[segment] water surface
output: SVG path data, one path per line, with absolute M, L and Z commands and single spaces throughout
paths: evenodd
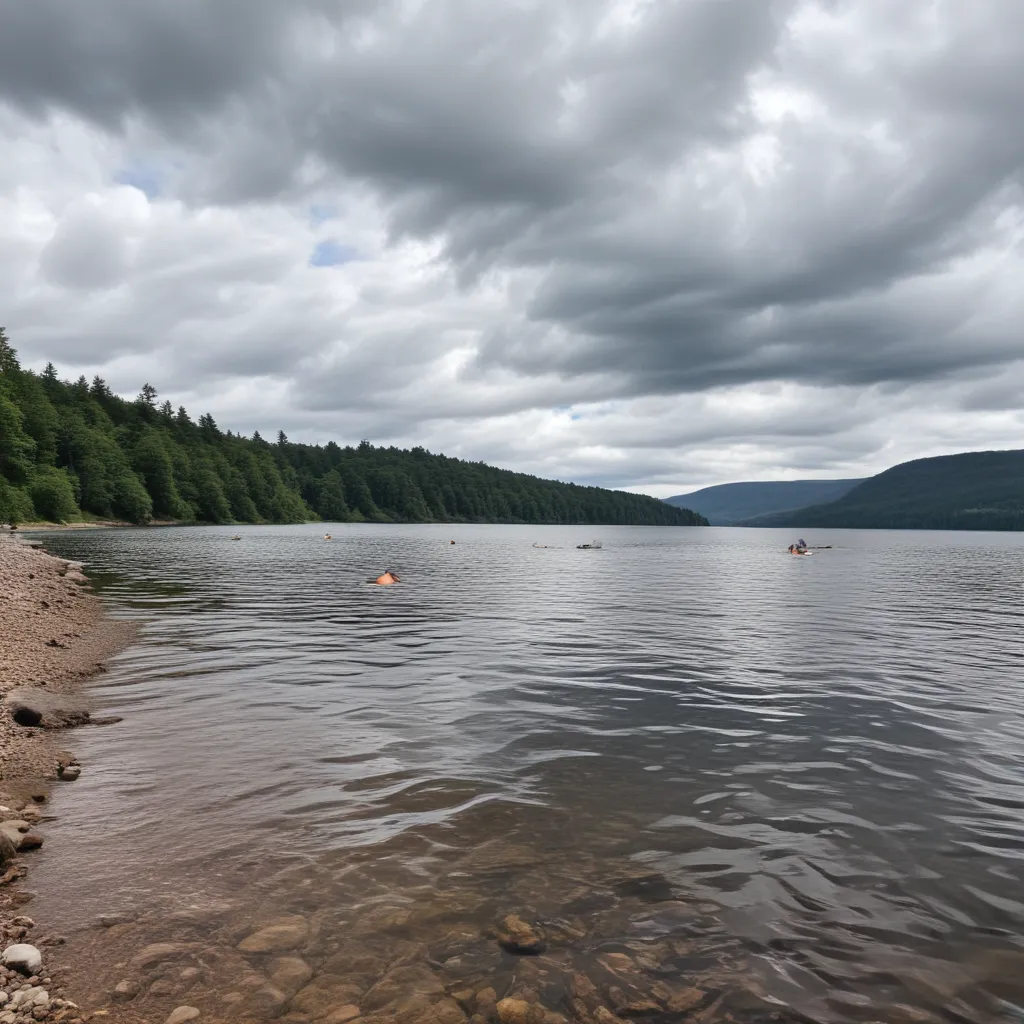
M 265 956 L 244 957 L 234 947 L 247 931 L 281 915 L 299 915 L 313 924 L 300 951 L 318 976 L 336 978 L 345 1003 L 398 961 L 432 970 L 447 991 L 525 995 L 570 1018 L 607 1006 L 664 1020 L 775 1012 L 824 1021 L 1018 1019 L 1024 1013 L 1024 535 L 820 531 L 812 540 L 834 547 L 800 559 L 784 551 L 792 538 L 776 530 L 601 528 L 602 551 L 576 550 L 593 530 L 522 527 L 324 526 L 148 529 L 48 535 L 51 550 L 84 561 L 118 614 L 139 618 L 141 639 L 94 686 L 98 705 L 125 720 L 71 739 L 85 766 L 81 781 L 58 789 L 47 850 L 34 874 L 42 894 L 32 911 L 103 961 L 167 937 L 185 943 L 204 975 L 186 984 L 169 966 L 170 1004 L 194 984 L 194 1005 L 214 1005 L 231 986 L 224 974 L 271 971 Z M 544 929 L 546 956 L 525 959 L 501 951 L 491 933 L 494 920 L 509 911 Z M 707 997 L 697 1007 L 671 1009 L 663 987 L 645 1011 L 625 998 L 659 986 L 697 986 Z M 256 1015 L 318 1016 L 303 1000 L 253 1009 L 248 995 L 226 1005 Z M 97 931 L 97 915 L 125 910 L 135 923 Z M 376 589 L 365 580 L 390 567 L 403 585 Z M 95 971 L 97 988 L 114 984 L 119 971 Z M 345 974 L 359 949 L 373 962 Z M 580 998 L 581 974 L 593 980 L 596 994 Z

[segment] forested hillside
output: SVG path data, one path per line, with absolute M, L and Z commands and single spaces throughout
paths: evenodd
M 836 500 L 863 480 L 857 479 L 840 480 L 814 480 L 743 482 L 711 486 L 697 491 L 664 499 L 668 504 L 692 509 L 707 518 L 710 524 L 717 526 L 734 525 L 755 517 L 785 511 Z
M 836 501 L 752 520 L 743 525 L 793 527 L 804 529 L 819 527 L 945 529 L 968 530 L 1024 530 L 1024 450 L 1004 450 L 967 453 L 916 460 L 898 465 L 863 482 Z
M 0 523 L 109 518 L 144 524 L 152 519 L 221 523 L 298 522 L 319 518 L 330 521 L 475 521 L 583 524 L 704 525 L 702 517 L 649 497 L 546 480 L 412 449 L 379 448 L 364 442 L 357 446 L 291 444 L 281 432 L 273 444 L 255 434 L 249 438 L 221 430 L 208 413 L 194 422 L 183 407 L 175 410 L 147 383 L 134 402 L 115 396 L 101 378 L 62 382 L 50 364 L 41 375 L 21 368 L 14 351 L 0 329 Z

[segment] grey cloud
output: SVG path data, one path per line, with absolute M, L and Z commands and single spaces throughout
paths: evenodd
M 41 112 L 52 106 L 68 109 L 109 128 L 118 128 L 130 116 L 154 117 L 170 126 L 210 116 L 227 100 L 257 93 L 291 56 L 295 21 L 327 9 L 339 17 L 367 8 L 369 3 L 343 2 L 331 4 L 297 0 L 284 4 L 268 0 L 178 0 L 170 4 L 132 0 L 95 0 L 87 5 L 71 0 L 0 0 L 0 92 L 28 112 Z
M 1016 326 L 1024 309 L 1010 286 L 992 284 L 1021 254 L 1013 225 L 1024 203 L 1024 124 L 1017 114 L 1024 87 L 1024 16 L 1019 0 L 667 0 L 649 5 L 590 0 L 481 4 L 460 0 L 403 2 L 94 0 L 87 8 L 70 0 L 0 0 L 0 101 L 40 122 L 54 113 L 101 126 L 130 159 L 154 160 L 167 172 L 166 197 L 187 207 L 175 226 L 143 233 L 136 251 L 114 227 L 65 219 L 40 261 L 49 285 L 86 293 L 129 281 L 117 310 L 85 304 L 93 326 L 53 324 L 42 314 L 33 340 L 70 352 L 75 329 L 100 351 L 137 354 L 158 347 L 173 387 L 193 374 L 271 376 L 286 383 L 287 416 L 395 437 L 449 428 L 458 447 L 465 424 L 551 408 L 676 395 L 679 411 L 708 389 L 754 389 L 798 381 L 814 395 L 870 391 L 873 400 L 835 417 L 810 397 L 799 411 L 726 422 L 707 413 L 706 430 L 676 431 L 654 419 L 614 435 L 643 456 L 635 471 L 658 475 L 646 456 L 674 444 L 740 444 L 745 432 L 800 465 L 825 455 L 784 441 L 788 430 L 826 435 L 836 460 L 876 451 L 878 432 L 853 423 L 875 424 L 885 407 L 927 381 L 959 415 L 1002 408 L 1023 349 Z M 436 254 L 429 273 L 419 263 L 391 287 L 376 279 L 354 287 L 353 309 L 334 309 L 327 286 L 303 284 L 298 249 L 233 237 L 221 243 L 202 219 L 211 207 L 245 219 L 269 208 L 304 217 L 313 204 L 335 204 L 372 210 L 386 255 L 409 243 Z M 1000 250 L 1008 259 L 986 276 L 974 267 Z M 446 374 L 436 367 L 469 347 L 473 357 Z M 42 310 L 43 298 L 21 297 L 18 316 Z
M 51 282 L 72 289 L 107 289 L 120 283 L 127 269 L 128 257 L 124 240 L 118 227 L 96 210 L 85 208 L 73 212 L 60 224 L 41 256 L 42 271 Z

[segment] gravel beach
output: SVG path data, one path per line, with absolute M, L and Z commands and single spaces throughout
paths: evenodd
M 104 660 L 132 639 L 133 625 L 105 618 L 100 600 L 89 592 L 81 566 L 46 554 L 37 541 L 0 531 L 0 951 L 0 1024 L 27 1024 L 32 1021 L 76 1022 L 83 1018 L 48 962 L 51 948 L 62 944 L 62 937 L 37 934 L 36 923 L 22 912 L 30 897 L 16 886 L 31 866 L 31 852 L 43 845 L 45 830 L 40 827 L 52 785 L 73 784 L 82 770 L 71 752 L 64 749 L 68 736 L 62 731 L 72 726 L 103 723 L 92 716 L 80 681 L 102 670 Z

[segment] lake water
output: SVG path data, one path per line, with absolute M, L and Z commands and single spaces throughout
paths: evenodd
M 345 1003 L 380 1009 L 382 975 L 414 995 L 398 1016 L 410 1022 L 447 993 L 487 1016 L 489 994 L 521 996 L 571 1018 L 606 1022 L 605 1011 L 653 1020 L 981 1021 L 1024 1017 L 1024 535 L 821 530 L 810 541 L 834 546 L 805 559 L 787 555 L 788 534 L 772 530 L 340 525 L 318 526 L 125 530 L 48 535 L 50 550 L 84 561 L 118 615 L 140 619 L 140 639 L 95 682 L 97 705 L 123 723 L 78 731 L 69 739 L 85 766 L 80 781 L 56 789 L 46 847 L 30 879 L 42 890 L 30 912 L 64 935 L 98 1001 L 121 978 L 137 978 L 141 1012 L 155 1014 L 186 1000 L 212 1015 L 317 1019 Z M 547 939 L 544 956 L 512 956 L 495 942 L 493 924 L 516 912 Z M 301 933 L 292 951 L 248 952 L 236 947 L 252 930 L 276 921 Z M 177 944 L 154 964 L 131 965 L 132 953 L 156 940 Z M 316 976 L 286 981 L 281 956 L 300 956 Z M 404 581 L 388 589 L 365 583 L 388 567 Z M 127 922 L 99 929 L 97 915 L 117 913 Z M 431 1020 L 458 1019 L 455 1003 L 447 1003 Z M 603 550 L 576 550 L 596 535 Z

